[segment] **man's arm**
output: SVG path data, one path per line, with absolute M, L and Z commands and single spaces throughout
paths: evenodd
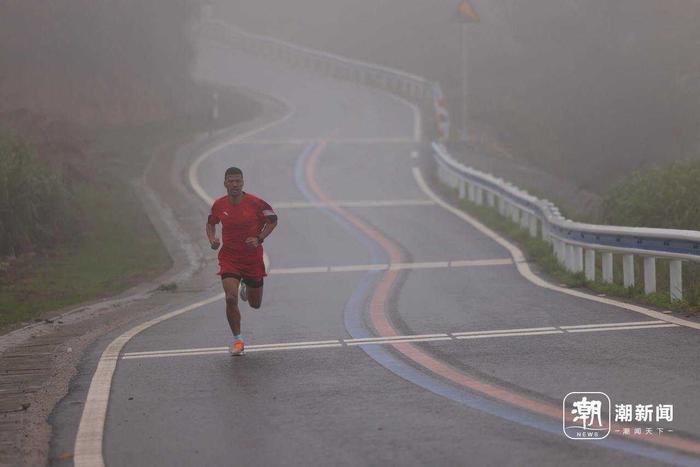
M 265 223 L 261 231 L 258 235 L 258 239 L 260 240 L 260 244 L 277 226 L 277 222 L 276 215 L 274 221 L 275 222 L 269 221 Z
M 212 249 L 217 250 L 220 245 L 220 240 L 216 236 L 216 225 L 208 222 L 206 224 L 206 232 L 208 240 Z
M 259 234 L 255 237 L 250 237 L 245 240 L 246 244 L 254 248 L 261 244 L 266 237 L 276 228 L 277 224 L 277 216 L 274 212 L 270 210 L 266 216 L 266 221 L 261 230 Z

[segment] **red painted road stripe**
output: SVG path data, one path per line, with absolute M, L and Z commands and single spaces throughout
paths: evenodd
M 461 386 L 469 388 L 490 397 L 526 410 L 561 421 L 562 414 L 560 405 L 555 405 L 533 399 L 504 388 L 473 377 L 431 356 L 413 344 L 403 343 L 399 344 L 390 344 L 400 353 L 437 375 Z M 389 255 L 391 263 L 403 263 L 404 259 L 398 247 L 383 234 L 342 207 L 329 204 L 334 201 L 326 195 L 320 187 L 316 179 L 317 160 L 327 146 L 327 141 L 320 141 L 308 159 L 305 169 L 306 177 L 310 188 L 322 202 L 329 203 L 328 208 L 339 214 L 362 232 L 377 242 Z M 390 337 L 399 335 L 397 331 L 391 324 L 386 313 L 386 303 L 398 275 L 399 271 L 385 271 L 378 284 L 370 301 L 370 319 L 379 337 Z M 641 440 L 642 442 L 677 449 L 700 455 L 700 443 L 672 435 Z M 622 430 L 625 425 L 611 424 L 611 435 L 615 435 L 614 429 Z M 623 439 L 635 442 L 641 441 L 624 435 L 617 435 Z M 566 421 L 572 421 L 569 414 Z

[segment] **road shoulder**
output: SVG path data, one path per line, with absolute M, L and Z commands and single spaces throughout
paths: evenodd
M 243 90 L 262 103 L 264 111 L 257 117 L 211 135 L 203 135 L 178 148 L 164 147 L 154 155 L 142 179 L 134 182 L 134 188 L 142 202 L 145 210 L 173 260 L 173 265 L 167 272 L 151 281 L 132 288 L 117 296 L 61 312 L 50 320 L 36 323 L 0 337 L 0 367 L 2 371 L 0 417 L 0 465 L 44 465 L 51 461 L 71 458 L 71 453 L 60 453 L 61 457 L 49 459 L 49 442 L 52 432 L 49 418 L 54 408 L 68 392 L 71 381 L 82 372 L 94 372 L 94 366 L 80 364 L 86 351 L 102 342 L 101 337 L 198 300 L 202 295 L 210 293 L 219 284 L 212 280 L 211 262 L 214 258 L 206 253 L 202 232 L 202 220 L 207 208 L 189 188 L 184 169 L 195 156 L 207 148 L 279 117 L 285 110 L 281 104 L 264 96 Z M 157 290 L 161 284 L 177 284 L 173 291 Z

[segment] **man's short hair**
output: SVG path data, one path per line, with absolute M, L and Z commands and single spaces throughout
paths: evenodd
M 226 170 L 225 174 L 225 178 L 226 178 L 230 175 L 243 175 L 242 170 L 236 167 L 230 167 Z

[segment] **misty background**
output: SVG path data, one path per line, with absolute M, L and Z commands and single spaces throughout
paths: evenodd
M 497 144 L 505 153 L 575 181 L 582 188 L 600 192 L 615 179 L 642 165 L 697 157 L 700 152 L 700 3 L 689 0 L 529 0 L 472 0 L 481 22 L 467 25 L 469 130 L 474 139 Z M 56 2 L 4 1 L 0 23 L 0 115 L 21 111 L 85 125 L 121 123 L 140 124 L 194 111 L 210 104 L 189 77 L 194 57 L 192 31 L 204 2 L 192 0 L 64 0 Z M 458 0 L 211 0 L 215 16 L 249 31 L 408 71 L 440 82 L 448 99 L 453 126 L 461 126 L 460 23 L 457 12 Z
M 571 180 L 584 189 L 601 192 L 614 180 L 640 166 L 698 157 L 700 146 L 700 3 L 688 0 L 472 0 L 481 22 L 468 25 L 468 100 L 470 135 L 496 143 L 504 152 Z M 461 82 L 459 0 L 298 0 L 290 3 L 276 0 L 216 0 L 216 16 L 247 30 L 362 60 L 394 67 L 440 82 L 447 97 L 453 124 L 459 124 Z
M 196 3 L 183 0 L 124 0 L 104 1 L 84 0 L 26 1 L 4 1 L 0 9 L 0 112 L 25 110 L 51 118 L 91 126 L 110 123 L 142 123 L 161 120 L 194 104 L 194 88 L 189 75 L 189 68 L 195 54 L 188 31 L 199 9 Z

